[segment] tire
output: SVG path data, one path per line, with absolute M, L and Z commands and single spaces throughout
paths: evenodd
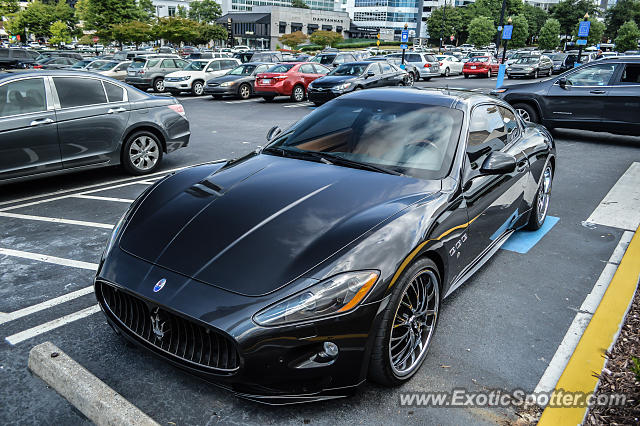
M 423 81 L 427 81 L 427 82 L 431 80 L 431 77 L 423 77 L 423 79 L 422 77 Z
M 162 144 L 156 135 L 147 131 L 139 131 L 134 133 L 128 138 L 123 147 L 121 155 L 121 162 L 124 169 L 129 173 L 135 175 L 142 175 L 152 173 L 157 170 L 161 163 L 163 157 Z M 140 155 L 144 151 L 147 155 Z
M 553 70 L 551 69 L 549 69 L 547 76 L 550 77 L 553 75 Z
M 534 231 L 541 228 L 547 216 L 552 187 L 553 177 L 553 169 L 551 164 L 547 164 L 543 172 L 539 187 L 534 198 L 533 205 L 530 214 L 528 222 L 525 226 L 526 229 Z
M 223 96 L 221 95 L 212 95 L 212 98 L 216 100 L 219 100 L 223 98 Z
M 194 82 L 193 82 L 191 91 L 194 96 L 202 96 L 204 93 L 204 82 L 199 80 Z
M 264 101 L 267 102 L 273 102 L 274 98 L 274 96 L 263 96 Z
M 251 88 L 252 87 L 248 84 L 244 83 L 243 85 L 242 83 L 238 89 L 238 97 L 241 99 L 245 100 L 250 98 L 252 93 Z
M 292 91 L 290 98 L 293 102 L 300 102 L 304 101 L 305 97 L 305 90 L 303 86 L 298 84 L 299 85 L 295 85 Z
M 535 70 L 533 76 L 534 79 L 538 79 L 539 78 L 539 74 L 538 70 Z
M 447 77 L 451 76 L 450 75 L 450 69 L 447 67 L 445 70 L 444 76 Z
M 539 117 L 537 112 L 534 107 L 528 104 L 518 103 L 513 105 L 514 109 L 518 112 L 525 122 L 539 123 Z
M 492 75 L 491 70 L 490 68 L 487 72 L 487 78 L 488 78 L 490 79 Z
M 407 78 L 406 86 L 413 86 L 415 82 L 415 78 L 413 74 L 414 73 L 408 73 Z
M 470 77 L 469 74 L 464 74 L 464 78 L 468 79 Z
M 419 369 L 425 359 L 433 336 L 436 329 L 441 299 L 440 292 L 441 288 L 440 279 L 437 267 L 434 262 L 427 258 L 421 258 L 412 263 L 401 275 L 393 288 L 389 302 L 382 314 L 382 319 L 374 341 L 369 368 L 368 375 L 371 380 L 385 386 L 398 386 L 408 381 Z M 419 339 L 421 348 L 417 344 L 412 350 L 402 349 L 406 341 L 408 349 L 412 338 Z M 415 314 L 421 311 L 427 311 L 422 315 Z M 404 339 L 402 335 L 403 330 L 407 330 Z M 421 304 L 420 293 L 424 296 Z M 411 308 L 415 302 L 416 309 Z M 426 300 L 426 306 L 422 304 Z
M 164 84 L 164 79 L 162 78 L 155 78 L 153 82 L 153 88 L 154 92 L 156 92 L 160 93 L 165 91 Z

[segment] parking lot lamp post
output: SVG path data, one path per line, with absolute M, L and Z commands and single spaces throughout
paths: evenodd
M 496 55 L 499 54 L 500 43 L 501 39 L 501 33 L 503 30 L 504 17 L 506 6 L 506 0 L 502 1 L 501 11 L 498 30 L 496 37 L 496 43 L 495 41 L 496 49 Z
M 446 8 L 447 3 L 446 0 L 445 0 L 443 8 L 442 27 L 441 31 L 440 46 L 441 52 L 444 51 L 445 24 Z
M 581 57 L 583 44 L 580 44 L 578 50 L 578 57 L 576 62 L 578 66 L 579 65 L 581 64 Z M 587 11 L 584 16 L 583 21 L 588 21 L 589 15 Z

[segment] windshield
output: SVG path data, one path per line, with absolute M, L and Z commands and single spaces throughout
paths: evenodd
M 517 65 L 518 64 L 529 64 L 536 63 L 538 62 L 538 58 L 536 57 L 522 57 L 516 60 Z
M 317 55 L 310 61 L 312 62 L 319 63 L 324 65 L 328 65 L 332 64 L 337 55 Z
M 518 59 L 523 57 L 529 54 L 526 52 L 517 52 L 513 54 L 512 59 Z
M 51 61 L 53 61 L 54 58 L 48 57 L 46 57 L 36 61 L 36 63 L 42 65 L 47 63 Z
M 73 64 L 71 68 L 82 68 L 86 66 L 90 61 L 81 60 Z
M 467 62 L 488 62 L 489 60 L 489 58 L 485 56 L 479 56 L 477 57 L 473 57 Z
M 367 67 L 367 65 L 361 64 L 343 64 L 331 71 L 328 75 L 341 76 L 358 76 L 362 75 Z
M 552 60 L 555 61 L 563 61 L 567 55 L 563 53 L 558 53 L 554 55 L 553 54 Z
M 275 147 L 299 155 L 305 153 L 320 153 L 331 163 L 331 157 L 384 168 L 392 171 L 427 179 L 441 179 L 448 173 L 459 137 L 463 115 L 462 111 L 438 106 L 419 106 L 415 104 L 390 102 L 359 100 L 346 100 L 335 101 L 316 110 L 297 123 L 266 148 L 267 153 Z
M 197 60 L 191 62 L 184 67 L 183 70 L 188 71 L 202 71 L 205 67 L 207 65 L 207 61 L 197 61 Z
M 99 60 L 97 60 L 92 62 L 86 66 L 87 69 L 92 70 L 97 69 L 101 67 L 106 63 L 109 61 Z
M 228 74 L 229 75 L 238 75 L 245 76 L 250 75 L 252 74 L 256 67 L 255 65 L 241 65 L 231 70 Z
M 448 56 L 440 55 L 441 56 L 436 56 L 437 60 L 440 61 L 444 60 L 448 58 Z
M 279 64 L 272 67 L 265 72 L 274 73 L 285 73 L 295 66 L 295 64 Z
M 102 71 L 106 71 L 110 70 L 114 67 L 118 65 L 120 63 L 115 61 L 113 62 L 108 62 L 98 68 L 97 69 L 97 70 Z

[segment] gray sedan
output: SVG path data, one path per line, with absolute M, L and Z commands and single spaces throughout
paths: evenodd
M 54 71 L 0 73 L 0 184 L 28 178 L 42 177 L 65 172 L 120 164 L 128 172 L 135 175 L 149 174 L 157 170 L 164 155 L 187 145 L 190 137 L 189 123 L 185 116 L 183 107 L 173 98 L 151 96 L 115 80 L 91 73 L 74 71 Z

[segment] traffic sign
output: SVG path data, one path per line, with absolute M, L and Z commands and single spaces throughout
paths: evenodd
M 92 38 L 92 39 L 94 43 L 98 42 L 99 41 L 99 37 L 95 36 Z
M 590 29 L 590 21 L 582 21 L 579 23 L 578 36 L 579 37 L 588 37 Z
M 502 39 L 505 40 L 511 40 L 512 37 L 513 25 L 505 25 L 502 34 Z
M 585 45 L 587 44 L 587 40 L 585 39 L 579 39 L 576 41 L 576 45 Z
M 454 35 L 451 35 L 450 38 L 451 41 L 454 41 L 455 38 Z
M 404 50 L 405 48 L 406 50 L 408 46 L 407 45 L 407 44 L 402 44 L 401 43 L 400 48 Z
M 377 40 L 376 44 L 378 45 L 376 46 L 380 46 L 380 40 Z
M 403 30 L 401 34 L 401 41 L 402 43 L 406 43 L 408 42 L 409 34 L 408 30 Z

